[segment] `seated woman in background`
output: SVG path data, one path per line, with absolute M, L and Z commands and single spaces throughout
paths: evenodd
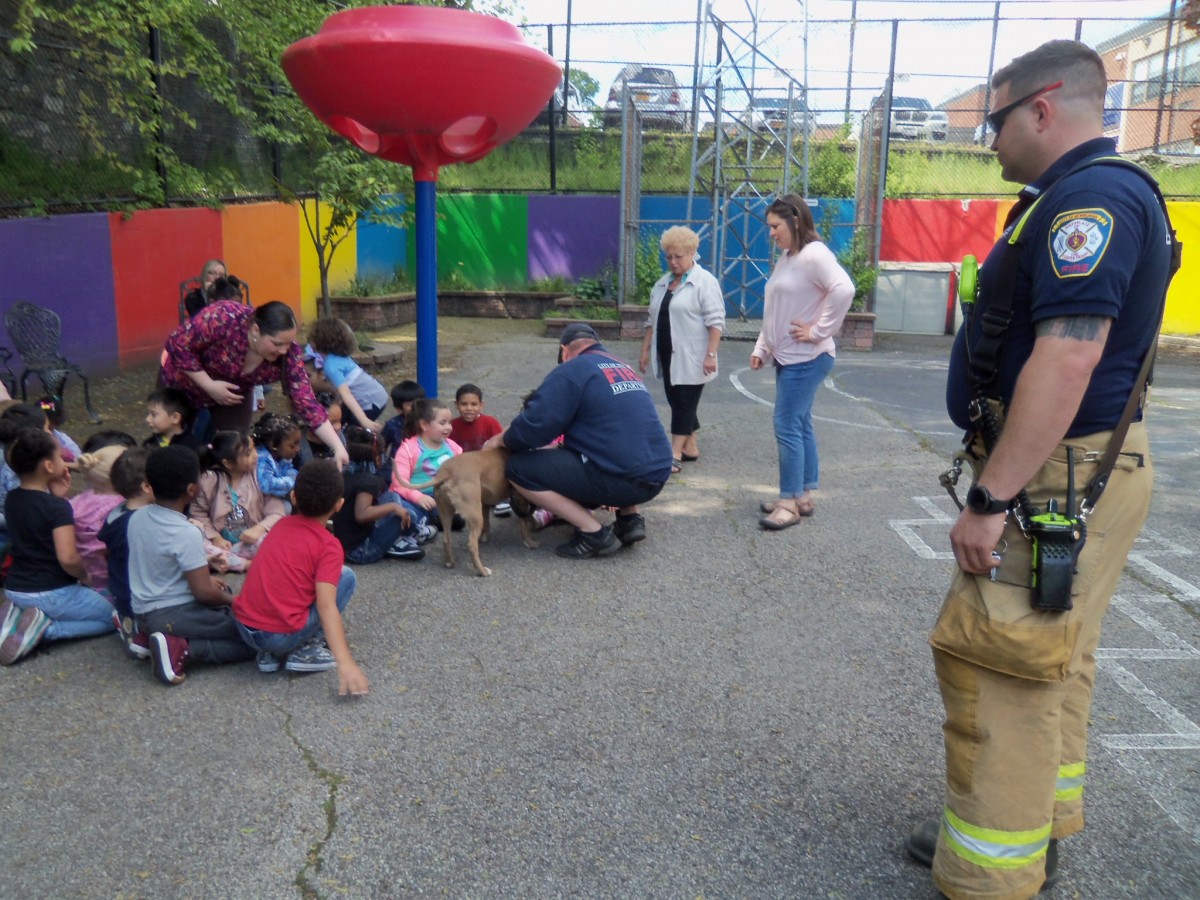
M 224 262 L 213 258 L 205 263 L 198 278 L 199 287 L 188 292 L 184 299 L 185 312 L 189 318 L 194 316 L 202 309 L 211 302 L 211 298 L 208 294 L 209 290 L 219 278 L 226 278 L 228 273 Z

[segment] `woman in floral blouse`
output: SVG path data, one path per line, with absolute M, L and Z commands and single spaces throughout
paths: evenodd
M 253 416 L 252 395 L 254 386 L 280 381 L 297 415 L 332 452 L 340 467 L 348 462 L 347 452 L 329 422 L 326 411 L 316 399 L 304 367 L 301 348 L 295 341 L 298 326 L 290 307 L 276 300 L 256 308 L 228 301 L 211 304 L 175 330 L 167 340 L 161 380 L 165 386 L 183 390 L 198 409 L 211 408 L 213 425 L 217 430 L 248 429 Z

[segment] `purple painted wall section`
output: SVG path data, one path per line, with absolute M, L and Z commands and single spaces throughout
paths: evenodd
M 0 315 L 22 299 L 56 311 L 62 320 L 62 354 L 70 361 L 83 367 L 88 375 L 115 372 L 119 364 L 109 225 L 107 213 L 59 216 L 52 218 L 0 220 L 0 272 L 5 273 L 0 295 Z M 31 397 L 42 388 L 36 377 L 31 375 L 27 384 Z M 11 341 L 5 329 L 1 343 L 12 349 Z M 19 377 L 21 369 L 15 357 L 11 364 Z
M 528 202 L 528 234 L 529 278 L 533 280 L 561 275 L 571 279 L 594 276 L 607 262 L 615 265 L 618 257 L 620 226 L 619 198 L 614 196 L 530 196 Z

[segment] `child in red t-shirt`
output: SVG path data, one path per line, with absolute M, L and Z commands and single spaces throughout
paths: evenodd
M 461 447 L 464 452 L 480 450 L 488 439 L 502 432 L 504 428 L 497 419 L 483 413 L 484 405 L 481 388 L 474 384 L 468 383 L 459 387 L 456 393 L 456 405 L 459 416 L 451 421 L 451 439 Z M 496 505 L 493 511 L 496 516 L 505 517 L 511 514 L 511 505 L 505 501 Z
M 503 427 L 497 419 L 483 413 L 484 405 L 481 388 L 474 384 L 468 383 L 459 387 L 456 393 L 456 405 L 459 416 L 451 421 L 451 440 L 458 444 L 464 452 L 480 450 L 485 442 L 491 437 L 502 432 Z
M 282 519 L 263 540 L 256 559 L 232 608 L 242 639 L 257 651 L 259 672 L 276 672 L 282 667 L 294 672 L 315 672 L 337 667 L 340 695 L 361 696 L 369 691 L 367 678 L 351 656 L 341 617 L 357 583 L 353 571 L 343 565 L 344 552 L 341 544 L 324 525 L 342 505 L 344 492 L 342 476 L 333 460 L 314 460 L 300 469 L 292 495 L 295 514 Z

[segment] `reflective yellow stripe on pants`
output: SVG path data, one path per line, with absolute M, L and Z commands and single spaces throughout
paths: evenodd
M 1006 831 L 981 827 L 967 823 L 945 807 L 942 824 L 943 836 L 947 844 L 955 854 L 971 863 L 985 868 L 1004 869 L 1015 869 L 1024 867 L 1044 857 L 1049 845 L 1052 822 L 1038 829 L 1023 831 Z
M 1086 762 L 1078 762 L 1073 764 L 1061 765 L 1058 770 L 1055 795 L 1056 803 L 1076 799 L 1082 796 L 1086 770 Z

